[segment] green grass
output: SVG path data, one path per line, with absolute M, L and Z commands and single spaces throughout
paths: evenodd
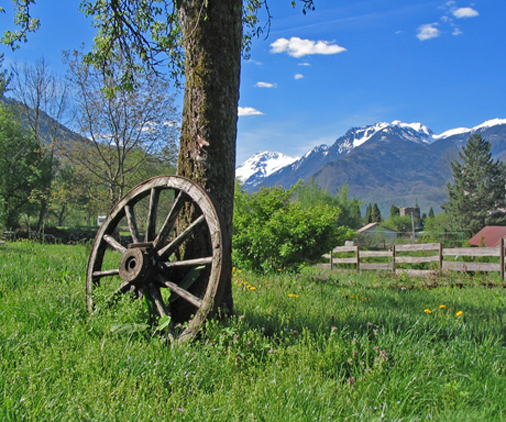
M 385 274 L 323 273 L 308 271 L 296 276 L 285 274 L 262 277 L 236 270 L 234 274 L 235 316 L 221 322 L 209 321 L 200 339 L 189 345 L 171 345 L 151 330 L 110 331 L 112 327 L 120 323 L 143 324 L 149 319 L 140 301 L 122 300 L 117 307 L 89 317 L 84 306 L 84 278 L 88 252 L 85 246 L 42 245 L 26 242 L 0 245 L 0 421 L 44 420 L 73 421 L 144 421 L 155 420 L 190 421 L 494 421 L 506 421 L 506 296 L 502 288 L 483 288 L 480 283 L 487 280 L 469 279 L 459 275 L 437 281 L 440 288 L 426 290 L 424 280 L 403 280 L 404 285 L 414 285 L 414 289 L 395 289 L 395 281 Z

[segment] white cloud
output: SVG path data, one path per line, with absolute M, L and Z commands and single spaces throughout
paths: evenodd
M 452 35 L 457 36 L 463 34 L 463 32 L 457 27 L 455 27 L 452 33 Z
M 316 54 L 327 55 L 340 53 L 347 50 L 345 48 L 335 44 L 331 44 L 327 41 L 315 41 L 306 39 L 302 39 L 298 37 L 291 37 L 290 39 L 280 38 L 271 44 L 271 53 L 282 53 L 286 52 L 290 56 L 298 58 L 308 55 Z
M 311 66 L 311 64 L 307 62 L 302 62 L 297 64 L 300 66 Z
M 305 77 L 301 74 L 295 74 L 294 77 L 295 80 L 298 80 L 303 78 Z
M 452 13 L 455 17 L 459 19 L 464 18 L 470 18 L 478 16 L 479 14 L 478 12 L 470 7 L 464 7 L 453 10 Z
M 277 87 L 277 85 L 273 83 L 263 82 L 258 82 L 254 85 L 257 87 L 264 88 L 273 88 Z
M 238 116 L 244 116 L 259 115 L 263 115 L 264 113 L 255 109 L 251 107 L 238 107 Z
M 421 41 L 422 41 L 438 37 L 440 36 L 440 32 L 438 28 L 436 28 L 436 24 L 424 24 L 419 27 L 418 30 L 417 38 Z

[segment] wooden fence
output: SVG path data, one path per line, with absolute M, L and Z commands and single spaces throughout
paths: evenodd
M 362 250 L 357 246 L 346 246 L 334 248 L 330 254 L 324 255 L 325 258 L 330 259 L 330 264 L 321 265 L 331 269 L 335 269 L 343 264 L 354 267 L 357 271 L 366 270 L 385 270 L 397 273 L 403 272 L 416 276 L 424 276 L 437 272 L 441 274 L 443 270 L 470 272 L 474 271 L 487 272 L 499 272 L 501 280 L 505 280 L 504 241 L 502 238 L 499 246 L 495 247 L 443 248 L 442 243 L 393 245 L 392 250 L 384 251 L 374 251 Z M 462 257 L 480 258 L 485 257 L 499 257 L 499 263 L 477 262 L 470 262 L 462 261 Z M 399 268 L 400 263 L 404 268 L 416 264 L 434 263 L 433 269 L 421 269 Z M 346 257 L 339 257 L 343 254 L 349 255 Z M 422 252 L 423 256 L 415 256 Z M 379 258 L 382 262 L 374 262 Z

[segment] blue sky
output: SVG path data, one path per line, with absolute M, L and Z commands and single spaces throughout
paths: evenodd
M 278 151 L 291 156 L 303 155 L 316 145 L 331 144 L 351 127 L 368 125 L 383 121 L 421 122 L 437 134 L 458 127 L 472 127 L 494 118 L 506 118 L 506 31 L 504 27 L 506 4 L 505 0 L 447 1 L 413 0 L 315 0 L 316 10 L 305 15 L 290 6 L 291 0 L 269 0 L 269 5 L 273 20 L 268 38 L 254 39 L 250 60 L 243 60 L 242 71 L 237 161 L 238 165 L 255 153 L 263 150 Z M 12 61 L 33 61 L 42 55 L 62 74 L 65 70 L 61 64 L 61 51 L 79 47 L 83 42 L 90 47 L 93 31 L 88 20 L 77 11 L 78 1 L 60 0 L 39 0 L 33 14 L 41 17 L 42 27 L 19 51 L 12 53 L 2 46 L 7 64 Z M 0 28 L 10 27 L 9 15 L 0 15 Z

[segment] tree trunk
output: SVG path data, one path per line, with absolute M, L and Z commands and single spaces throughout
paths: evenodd
M 231 247 L 237 124 L 237 114 L 239 95 L 241 49 L 242 43 L 242 0 L 179 0 L 177 4 L 182 31 L 185 54 L 185 90 L 183 116 L 178 161 L 178 174 L 190 178 L 203 186 L 213 199 L 223 219 L 224 249 L 224 259 L 221 284 L 223 288 L 221 306 L 226 312 L 232 312 L 233 306 L 231 287 L 232 268 L 231 259 Z M 218 306 L 221 299 L 217 298 Z

